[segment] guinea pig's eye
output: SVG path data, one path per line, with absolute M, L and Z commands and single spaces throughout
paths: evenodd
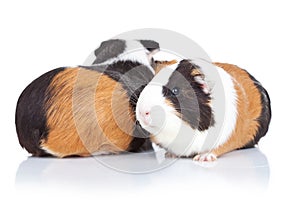
M 173 95 L 177 96 L 178 95 L 180 91 L 179 88 L 175 87 L 171 90 Z

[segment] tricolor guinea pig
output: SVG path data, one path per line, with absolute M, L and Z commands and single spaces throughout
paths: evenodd
M 136 110 L 136 116 L 142 127 L 151 133 L 151 140 L 155 143 L 167 150 L 167 154 L 173 156 L 192 157 L 197 161 L 211 161 L 215 160 L 220 156 L 228 152 L 239 149 L 254 147 L 258 142 L 267 133 L 271 117 L 271 111 L 269 95 L 260 83 L 250 74 L 246 71 L 234 65 L 222 63 L 208 63 L 205 67 L 198 64 L 197 62 L 189 60 L 183 60 L 178 63 L 171 65 L 160 70 L 142 92 L 138 100 Z M 218 78 L 213 77 L 211 71 L 217 72 Z M 216 88 L 222 88 L 221 92 Z
M 50 155 L 58 157 L 79 156 L 88 156 L 92 154 L 115 153 L 126 151 L 138 151 L 145 146 L 151 147 L 151 143 L 145 144 L 148 133 L 137 124 L 134 111 L 138 97 L 142 89 L 154 76 L 152 54 L 159 50 L 159 44 L 150 40 L 142 40 L 128 41 L 116 39 L 104 42 L 95 52 L 96 59 L 93 66 L 63 67 L 57 68 L 42 75 L 27 86 L 20 96 L 17 104 L 15 120 L 18 137 L 20 145 L 34 156 L 46 156 Z
M 153 55 L 159 52 L 160 46 L 159 48 L 159 43 L 156 42 L 152 40 L 138 40 L 139 44 L 131 41 L 131 42 L 127 41 L 127 42 L 121 39 L 113 39 L 102 42 L 100 45 L 94 52 L 95 59 L 92 63 L 93 65 L 98 64 L 104 65 L 105 64 L 110 63 L 122 56 L 122 59 L 124 59 L 126 55 L 130 56 L 132 52 L 141 50 L 137 47 L 137 44 L 139 45 L 138 46 L 142 45 L 145 49 L 145 51 L 140 51 L 141 56 L 134 58 L 137 59 L 141 59 L 145 58 L 144 53 L 148 54 L 147 55 L 146 59 L 147 58 L 150 63 L 151 66 L 155 68 L 156 66 L 155 61 L 154 63 Z

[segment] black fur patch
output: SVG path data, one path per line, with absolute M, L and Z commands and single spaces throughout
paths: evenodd
M 119 61 L 107 66 L 87 66 L 89 67 L 81 66 L 84 68 L 90 70 L 94 70 L 102 73 L 108 76 L 117 82 L 121 83 L 122 87 L 126 90 L 132 110 L 135 114 L 136 104 L 138 99 L 144 87 L 150 82 L 154 75 L 147 66 L 142 65 L 138 62 L 128 61 Z M 137 123 L 134 129 L 133 136 L 137 136 L 133 140 L 127 150 L 134 152 L 142 150 L 148 150 L 141 147 L 148 147 L 149 139 L 146 139 L 145 136 L 149 136 L 149 132 L 148 132 L 141 127 L 139 123 Z
M 261 96 L 261 101 L 262 109 L 261 114 L 257 120 L 259 124 L 259 127 L 253 140 L 249 142 L 243 147 L 240 149 L 250 148 L 254 147 L 259 141 L 261 138 L 265 136 L 268 130 L 271 119 L 271 104 L 269 96 L 267 91 L 266 90 L 259 81 L 256 80 L 250 73 L 245 70 L 244 70 L 249 76 L 250 78 L 254 83 L 256 87 L 259 91 Z
M 27 150 L 27 151 L 35 156 L 49 156 L 44 150 L 40 149 L 40 143 L 41 139 L 46 139 L 48 134 L 48 129 L 46 125 L 46 116 L 45 103 L 50 96 L 47 92 L 48 87 L 55 75 L 59 73 L 66 68 L 58 68 L 53 70 L 46 73 L 35 80 L 29 85 L 25 89 L 20 96 L 18 100 L 15 117 L 16 129 L 20 145 Z
M 149 51 L 151 52 L 160 48 L 159 43 L 156 42 L 152 40 L 140 40 L 141 44 Z
M 96 59 L 93 63 L 93 64 L 97 64 L 102 63 L 112 58 L 116 57 L 125 51 L 126 46 L 125 42 L 126 44 L 125 40 L 115 39 L 110 39 L 112 40 L 105 41 L 101 43 L 100 47 L 95 50 L 94 53 L 96 57 Z
M 192 71 L 196 69 L 200 70 L 199 66 L 192 63 L 187 60 L 182 60 L 179 64 L 177 68 L 172 74 L 169 79 L 167 84 L 163 88 L 163 96 L 172 103 L 178 114 L 178 115 L 194 129 L 198 129 L 200 132 L 207 129 L 214 124 L 214 120 L 212 110 L 209 104 L 211 99 L 210 94 L 206 94 L 201 87 L 201 85 L 194 80 L 194 76 L 192 75 Z M 175 90 L 177 92 L 174 94 Z
M 149 132 L 142 128 L 138 121 L 136 121 L 136 124 L 133 133 L 134 138 L 131 142 L 127 150 L 130 152 L 140 152 L 145 151 L 152 150 L 152 146 L 151 142 L 149 138 L 150 134 Z

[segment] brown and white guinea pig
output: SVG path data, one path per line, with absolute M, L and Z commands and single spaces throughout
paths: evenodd
M 142 127 L 151 133 L 151 140 L 155 143 L 167 150 L 167 155 L 181 157 L 192 157 L 197 161 L 211 161 L 215 160 L 220 156 L 228 152 L 238 149 L 254 147 L 258 142 L 267 132 L 271 117 L 271 113 L 270 100 L 267 92 L 257 80 L 245 70 L 234 65 L 222 63 L 208 63 L 202 65 L 192 60 L 183 60 L 178 63 L 171 65 L 160 70 L 142 92 L 138 100 L 136 110 L 136 116 Z M 215 71 L 217 76 L 213 75 Z
M 52 155 L 57 157 L 80 156 L 88 156 L 92 154 L 111 153 L 126 151 L 138 151 L 142 148 L 149 148 L 152 143 L 145 144 L 148 133 L 137 124 L 134 113 L 137 99 L 141 90 L 154 76 L 154 70 L 151 65 L 153 53 L 159 50 L 159 46 L 157 42 L 149 40 L 138 40 L 128 41 L 117 39 L 104 42 L 95 52 L 97 58 L 92 66 L 65 67 L 57 68 L 42 75 L 27 86 L 20 96 L 17 104 L 15 120 L 18 137 L 20 145 L 34 156 L 45 156 Z

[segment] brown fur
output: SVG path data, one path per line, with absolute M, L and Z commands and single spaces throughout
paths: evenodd
M 198 70 L 200 69 L 194 69 L 193 71 L 192 69 L 191 75 L 194 76 L 202 76 L 200 77 L 204 78 L 204 75 Z
M 126 150 L 132 139 L 131 133 L 134 125 L 133 118 L 133 113 L 130 107 L 126 93 L 122 86 L 107 76 L 97 72 L 79 68 L 69 68 L 55 76 L 49 87 L 49 91 L 52 98 L 47 104 L 47 125 L 49 129 L 48 139 L 42 141 L 42 148 L 49 150 L 57 156 L 64 157 L 71 155 L 89 156 L 92 153 L 100 151 L 114 153 Z
M 257 129 L 259 125 L 256 119 L 260 116 L 262 108 L 261 102 L 260 98 L 261 98 L 260 93 L 249 76 L 245 71 L 234 65 L 222 63 L 213 63 L 217 66 L 223 69 L 233 77 L 236 91 L 237 93 L 237 110 L 238 114 L 236 124 L 234 131 L 228 141 L 223 144 L 212 151 L 216 156 L 219 156 L 230 151 L 241 148 L 255 137 Z
M 177 62 L 176 60 L 173 60 L 169 61 L 155 61 L 155 73 L 156 75 L 159 71 L 167 66 L 174 64 L 178 63 Z

